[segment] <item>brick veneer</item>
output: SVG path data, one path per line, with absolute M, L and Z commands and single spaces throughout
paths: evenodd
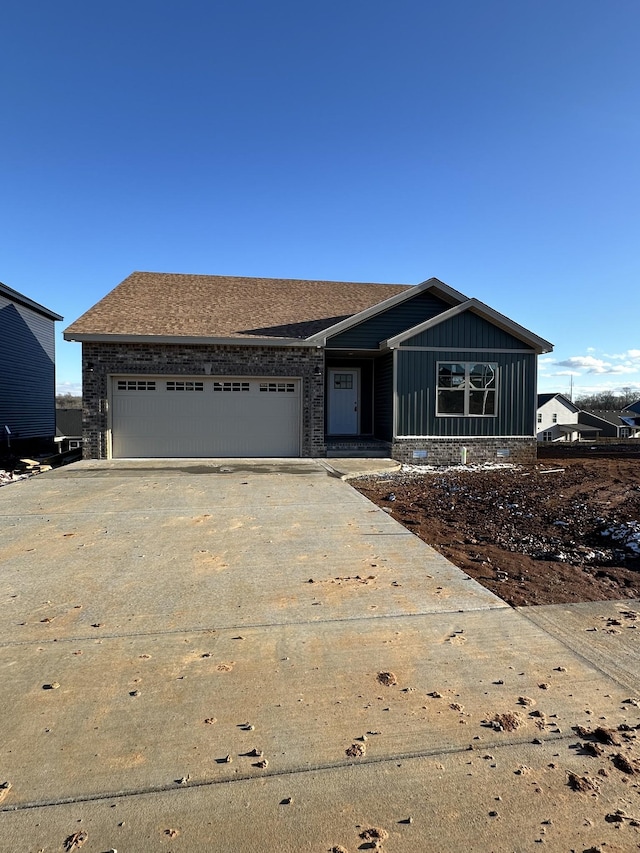
M 537 442 L 535 437 L 492 437 L 411 438 L 405 439 L 395 439 L 392 444 L 392 457 L 398 461 L 409 464 L 448 465 L 457 465 L 461 463 L 462 448 L 467 447 L 466 464 L 479 464 L 489 462 L 509 462 L 521 464 L 533 464 L 537 457 Z M 413 450 L 427 450 L 427 458 L 414 458 Z M 497 455 L 500 450 L 509 450 L 509 456 Z
M 84 458 L 103 459 L 107 457 L 108 406 L 108 383 L 110 374 L 205 376 L 204 364 L 211 364 L 211 375 L 232 376 L 267 376 L 300 378 L 302 382 L 302 433 L 301 456 L 306 457 L 321 457 L 326 455 L 324 440 L 324 351 L 309 347 L 225 346 L 131 343 L 83 343 L 83 414 Z

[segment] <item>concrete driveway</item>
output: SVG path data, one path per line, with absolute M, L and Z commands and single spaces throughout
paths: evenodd
M 0 489 L 0 664 L 1 670 L 0 851 L 85 851 L 314 851 L 380 849 L 387 851 L 525 851 L 536 850 L 635 849 L 640 842 L 635 728 L 640 722 L 640 670 L 634 601 L 513 611 L 315 461 L 301 460 L 83 462 Z M 629 727 L 594 756 L 571 728 Z

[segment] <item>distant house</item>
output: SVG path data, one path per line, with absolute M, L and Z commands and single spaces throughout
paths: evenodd
M 0 283 L 0 449 L 5 450 L 9 447 L 15 450 L 21 450 L 39 440 L 52 440 L 55 434 L 55 356 L 54 323 L 63 319 L 59 315 L 6 286 Z
M 640 438 L 640 399 L 626 407 L 621 413 L 620 417 L 624 425 L 630 427 L 630 437 Z
M 55 441 L 58 446 L 61 453 L 82 448 L 82 410 L 78 408 L 58 408 L 56 411 L 56 434 Z
M 537 409 L 536 437 L 539 442 L 576 441 L 582 439 L 594 439 L 598 437 L 600 430 L 597 424 L 591 424 L 582 417 L 582 413 L 576 405 L 561 393 L 538 394 Z
M 628 407 L 624 410 L 609 410 L 581 411 L 580 416 L 581 420 L 600 429 L 600 437 L 625 439 L 640 437 L 640 416 L 636 415 Z
M 437 464 L 484 461 L 511 455 L 512 461 L 533 461 L 536 452 L 535 419 L 537 355 L 551 350 L 553 345 L 478 300 L 466 296 L 433 277 L 417 285 L 404 285 L 134 272 L 65 331 L 66 340 L 82 341 L 85 453 L 88 458 L 164 457 L 311 457 L 381 453 L 403 461 L 418 459 Z

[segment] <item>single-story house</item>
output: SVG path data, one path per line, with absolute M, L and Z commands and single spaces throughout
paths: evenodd
M 401 461 L 420 460 L 436 464 L 504 458 L 531 461 L 536 453 L 535 427 L 537 356 L 553 349 L 551 344 L 480 301 L 466 296 L 433 277 L 417 285 L 399 285 L 134 272 L 64 331 L 65 339 L 82 342 L 85 457 L 92 458 L 169 457 L 320 457 L 340 453 L 371 453 L 379 449 Z
M 631 427 L 630 437 L 640 438 L 640 399 L 622 409 L 621 419 L 626 426 Z
M 64 318 L 0 282 L 0 449 L 21 452 L 39 442 L 52 440 L 55 434 L 55 352 L 54 323 Z
M 583 421 L 594 426 L 600 427 L 600 437 L 627 439 L 640 436 L 640 423 L 634 424 L 633 419 L 629 417 L 626 410 L 597 410 L 593 411 L 581 411 L 580 416 Z
M 593 424 L 583 419 L 581 410 L 568 398 L 560 393 L 540 393 L 537 398 L 537 413 L 536 434 L 538 442 L 577 441 L 582 439 L 593 440 L 598 437 L 601 431 L 597 424 Z
M 56 434 L 55 441 L 59 448 L 59 453 L 65 453 L 74 450 L 78 450 L 82 448 L 82 410 L 79 408 L 56 408 Z

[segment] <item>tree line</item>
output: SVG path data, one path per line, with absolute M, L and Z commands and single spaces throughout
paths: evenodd
M 621 388 L 618 393 L 612 390 L 608 390 L 588 395 L 579 396 L 573 401 L 575 405 L 585 410 L 620 410 L 634 402 L 640 398 L 640 389 L 627 386 Z
M 82 409 L 82 397 L 67 393 L 65 394 L 57 394 L 55 398 L 56 408 L 63 409 Z

